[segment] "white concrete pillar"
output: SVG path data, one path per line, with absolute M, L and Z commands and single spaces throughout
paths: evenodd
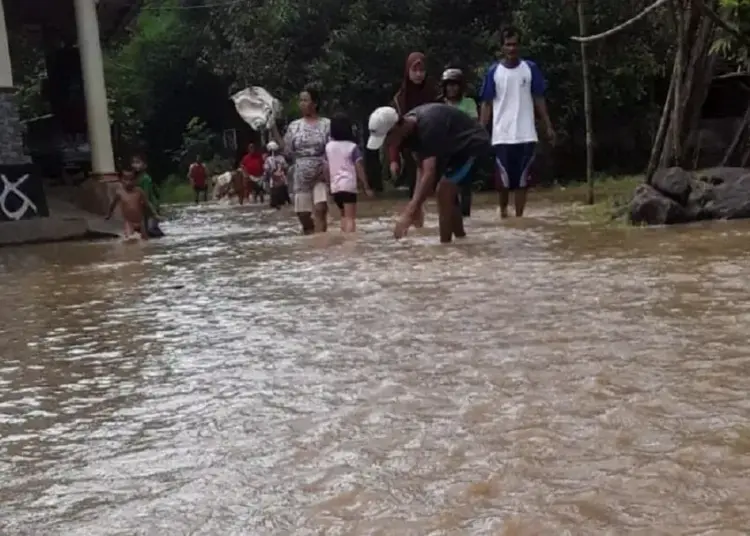
M 9 49 L 8 35 L 4 13 L 3 4 L 2 0 L 0 0 L 0 88 L 13 88 L 13 80 L 11 63 Z
M 113 174 L 115 170 L 103 64 L 96 7 L 97 0 L 75 0 L 75 11 L 80 55 L 87 112 L 88 130 L 92 156 L 92 173 L 97 174 Z

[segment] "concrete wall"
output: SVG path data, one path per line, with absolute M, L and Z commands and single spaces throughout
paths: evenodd
M 23 143 L 23 127 L 20 120 L 14 92 L 10 90 L 0 90 L 0 164 L 7 165 L 14 165 L 30 163 L 30 158 L 24 154 Z
M 20 120 L 14 93 L 11 89 L 0 90 L 0 224 L 38 218 L 45 218 L 49 216 L 48 206 L 41 175 L 24 152 L 23 141 L 23 127 Z

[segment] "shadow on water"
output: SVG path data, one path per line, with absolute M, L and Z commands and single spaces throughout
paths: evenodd
M 499 222 L 485 200 L 470 220 L 468 240 L 449 246 L 437 245 L 433 208 L 426 228 L 397 243 L 389 235 L 397 206 L 390 203 L 365 204 L 357 236 L 299 237 L 292 215 L 248 207 L 182 207 L 167 224 L 168 238 L 138 245 L 114 243 L 68 244 L 0 251 L 0 285 L 9 305 L 0 312 L 0 469 L 0 533 L 33 535 L 234 534 L 611 534 L 739 534 L 750 525 L 749 343 L 748 225 L 737 223 L 667 229 L 601 229 L 563 224 L 553 205 L 536 205 L 527 219 Z

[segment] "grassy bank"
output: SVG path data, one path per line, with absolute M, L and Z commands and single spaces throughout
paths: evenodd
M 190 183 L 186 180 L 175 176 L 171 176 L 161 184 L 159 188 L 160 200 L 162 204 L 177 204 L 190 203 L 194 201 L 194 193 Z
M 643 180 L 643 176 L 627 176 L 617 177 L 606 176 L 597 179 L 595 183 L 595 203 L 591 205 L 585 204 L 588 188 L 586 182 L 574 183 L 561 187 L 555 187 L 550 194 L 550 199 L 559 202 L 569 204 L 564 213 L 573 223 L 606 224 L 620 224 L 625 222 L 621 219 L 614 220 L 613 215 L 617 210 L 628 202 L 634 190 Z

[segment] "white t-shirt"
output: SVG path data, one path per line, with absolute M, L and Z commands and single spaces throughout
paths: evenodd
M 539 141 L 535 124 L 534 98 L 544 96 L 545 82 L 541 71 L 533 61 L 521 60 L 515 67 L 509 68 L 500 63 L 494 63 L 487 71 L 480 94 L 481 102 L 491 102 L 493 108 L 491 145 L 533 143 Z

